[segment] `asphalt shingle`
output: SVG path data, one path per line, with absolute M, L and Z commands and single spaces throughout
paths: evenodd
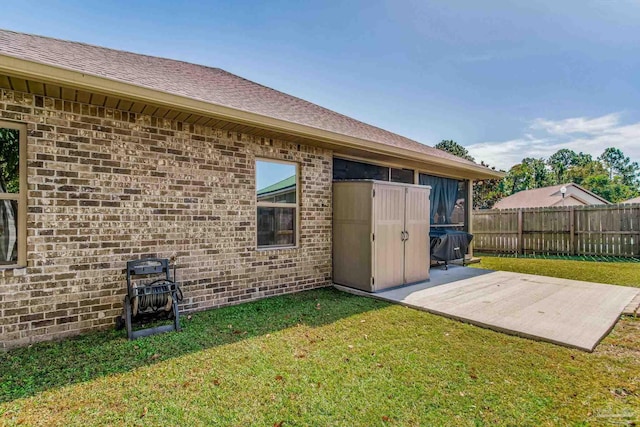
M 175 60 L 156 57 L 74 42 L 4 30 L 0 30 L 0 54 L 106 78 L 213 104 L 232 108 L 294 123 L 404 149 L 465 164 L 473 163 L 442 151 L 377 127 L 362 122 L 301 99 L 253 82 L 220 69 Z

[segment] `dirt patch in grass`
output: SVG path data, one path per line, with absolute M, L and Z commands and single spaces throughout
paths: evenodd
M 617 359 L 622 360 L 626 359 L 636 361 L 640 360 L 640 319 L 635 318 L 628 316 L 624 316 L 618 323 L 616 327 L 609 335 L 607 340 L 599 345 L 596 349 L 596 352 L 606 355 L 614 356 Z M 640 377 L 640 372 L 637 373 Z

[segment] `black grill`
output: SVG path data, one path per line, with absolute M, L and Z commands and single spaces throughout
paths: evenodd
M 446 268 L 449 261 L 463 259 L 468 250 L 470 244 L 473 238 L 472 234 L 462 231 L 446 229 L 432 229 L 430 232 L 430 239 L 431 259 L 437 262 L 443 262 Z

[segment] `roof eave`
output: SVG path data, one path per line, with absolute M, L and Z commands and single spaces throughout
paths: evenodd
M 122 96 L 157 105 L 179 109 L 185 111 L 211 116 L 234 122 L 286 133 L 301 137 L 309 138 L 354 149 L 362 149 L 376 153 L 463 171 L 469 178 L 480 179 L 502 178 L 506 174 L 482 166 L 462 163 L 372 141 L 345 135 L 309 126 L 291 122 L 195 99 L 99 76 L 92 75 L 53 65 L 30 61 L 0 53 L 0 73 L 28 79 L 91 91 L 96 91 L 105 95 Z
M 571 185 L 579 189 L 597 199 L 601 201 L 605 204 L 612 204 L 611 202 L 598 195 L 583 187 L 575 183 L 571 183 L 568 185 Z

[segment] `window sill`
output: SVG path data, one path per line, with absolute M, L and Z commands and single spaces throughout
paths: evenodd
M 10 265 L 0 265 L 0 270 L 5 270 L 20 269 L 24 269 L 28 267 L 25 265 L 12 264 Z
M 27 267 L 26 265 L 0 265 L 0 277 L 15 277 L 22 276 L 26 275 Z
M 261 252 L 278 251 L 289 250 L 295 250 L 300 248 L 301 247 L 297 245 L 295 246 L 270 246 L 258 247 L 257 246 L 256 251 Z

